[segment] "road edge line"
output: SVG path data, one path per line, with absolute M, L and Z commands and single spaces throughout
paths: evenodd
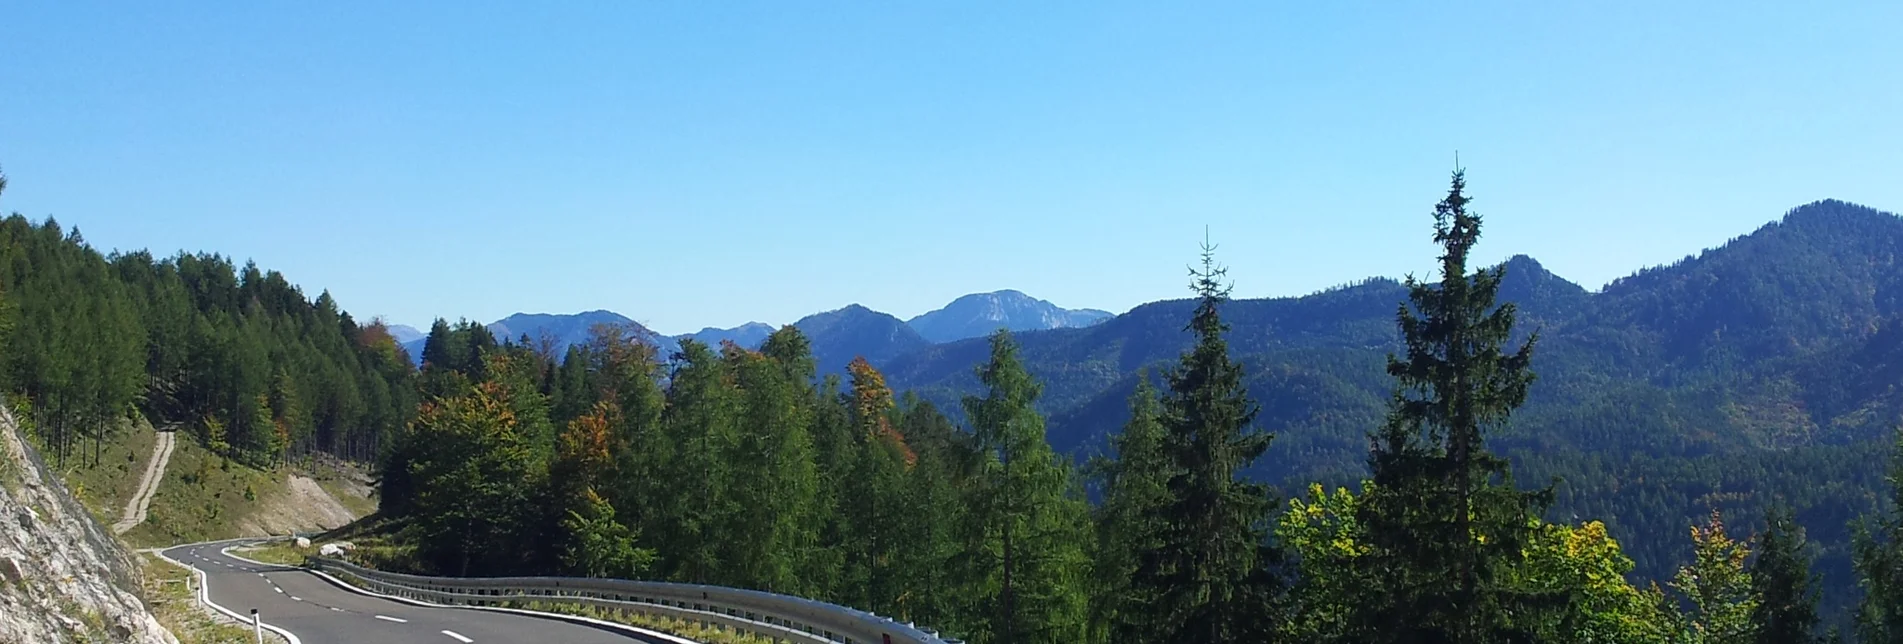
M 165 555 L 163 550 L 152 553 L 161 559 L 176 566 L 187 569 L 197 576 L 199 580 L 199 586 L 198 593 L 200 602 L 217 610 L 242 624 L 249 623 L 245 617 L 229 609 L 210 600 L 206 573 L 197 567 L 184 564 Z M 290 644 L 303 644 L 295 635 L 287 630 L 260 620 L 259 624 L 263 628 L 272 632 Z
M 581 623 L 627 631 L 644 637 L 655 638 L 671 644 L 703 644 L 674 635 L 626 624 L 576 615 L 504 607 L 465 605 L 447 605 L 384 594 L 357 587 L 320 570 L 305 568 L 303 570 L 347 590 L 368 596 L 429 608 L 450 609 L 464 609 L 521 614 Z

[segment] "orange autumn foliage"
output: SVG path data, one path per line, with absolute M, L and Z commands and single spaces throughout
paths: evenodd
M 882 375 L 862 357 L 857 357 L 846 367 L 852 382 L 854 401 L 854 410 L 868 439 L 881 439 L 890 441 L 900 450 L 908 467 L 916 464 L 917 454 L 907 445 L 904 435 L 890 424 L 889 412 L 896 407 L 893 396 Z

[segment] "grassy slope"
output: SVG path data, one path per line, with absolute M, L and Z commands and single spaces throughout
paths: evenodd
M 279 516 L 298 513 L 302 508 L 278 507 L 271 503 L 294 503 L 289 484 L 292 474 L 306 474 L 350 513 L 360 516 L 375 511 L 375 498 L 341 472 L 337 464 L 315 464 L 309 468 L 281 467 L 265 471 L 219 457 L 197 442 L 191 433 L 182 431 L 177 435 L 172 457 L 149 508 L 147 520 L 120 537 L 137 548 L 243 536 L 245 519 L 269 513 Z M 156 432 L 143 419 L 127 424 L 109 438 L 96 462 L 90 456 L 71 458 L 59 471 L 63 479 L 98 522 L 109 526 L 121 517 L 126 502 L 136 491 L 156 443 Z
M 136 491 L 156 441 L 156 434 L 149 424 L 141 420 L 122 425 L 101 449 L 101 457 L 95 465 L 89 444 L 83 456 L 77 454 L 62 465 L 49 458 L 47 464 L 58 470 L 61 478 L 81 503 L 102 524 L 108 526 L 120 519 L 125 504 Z M 44 456 L 50 453 L 42 446 L 36 445 Z
M 192 588 L 191 573 L 183 568 L 167 563 L 150 554 L 139 555 L 139 560 L 144 569 L 142 584 L 142 594 L 148 605 L 164 627 L 178 637 L 183 644 L 249 644 L 254 641 L 252 631 L 230 623 L 214 619 L 207 611 L 199 606 Z
M 262 471 L 220 457 L 200 445 L 187 434 L 181 434 L 178 438 L 169 466 L 152 500 L 147 521 L 121 536 L 129 543 L 144 547 L 152 547 L 238 536 L 235 523 L 246 514 L 260 509 L 259 500 L 286 485 L 288 475 L 282 471 Z

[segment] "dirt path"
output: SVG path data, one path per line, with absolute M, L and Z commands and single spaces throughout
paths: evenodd
M 174 431 L 158 431 L 154 450 L 154 454 L 135 494 L 127 503 L 121 520 L 113 525 L 114 534 L 122 534 L 143 522 L 147 516 L 149 505 L 162 479 L 174 447 Z

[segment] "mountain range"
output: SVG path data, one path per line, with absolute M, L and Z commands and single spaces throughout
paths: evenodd
M 1506 260 L 1499 299 L 1518 308 L 1519 340 L 1537 336 L 1531 397 L 1490 445 L 1513 459 L 1517 479 L 1532 486 L 1556 482 L 1554 515 L 1604 519 L 1648 578 L 1665 580 L 1690 551 L 1683 530 L 1717 508 L 1738 525 L 1755 526 L 1772 502 L 1791 503 L 1819 548 L 1819 568 L 1832 588 L 1848 587 L 1848 520 L 1881 505 L 1887 443 L 1903 417 L 1903 218 L 1838 200 L 1799 207 L 1754 232 L 1672 264 L 1639 271 L 1593 292 L 1552 273 L 1530 256 Z M 1306 480 L 1348 484 L 1364 476 L 1369 434 L 1383 423 L 1393 384 L 1384 369 L 1388 355 L 1402 350 L 1394 318 L 1408 291 L 1398 280 L 1377 278 L 1301 297 L 1234 300 L 1222 308 L 1231 353 L 1245 365 L 1247 389 L 1260 406 L 1255 427 L 1275 434 L 1273 445 L 1248 474 L 1294 492 Z M 1195 303 L 1187 299 L 1149 303 L 1094 326 L 1017 334 L 1026 368 L 1042 383 L 1048 438 L 1057 448 L 1081 457 L 1106 450 L 1104 439 L 1127 420 L 1128 398 L 1141 374 L 1157 379 L 1194 341 L 1184 326 Z M 979 390 L 973 370 L 988 354 L 983 339 L 936 344 L 877 364 L 895 391 L 911 391 L 956 417 L 960 399 Z
M 1531 256 L 1505 260 L 1499 299 L 1518 309 L 1517 342 L 1537 337 L 1531 398 L 1488 444 L 1514 461 L 1516 478 L 1528 485 L 1554 484 L 1552 515 L 1604 519 L 1644 577 L 1666 580 L 1689 553 L 1684 529 L 1719 508 L 1728 522 L 1754 526 L 1773 501 L 1792 505 L 1814 541 L 1826 589 L 1849 587 L 1848 521 L 1883 504 L 1884 442 L 1903 418 L 1903 218 L 1867 207 L 1829 199 L 1798 207 L 1747 235 L 1664 266 L 1645 268 L 1594 292 L 1552 273 Z M 1106 440 L 1127 418 L 1127 399 L 1141 377 L 1163 382 L 1168 368 L 1194 341 L 1184 326 L 1195 303 L 1188 299 L 1151 302 L 1114 317 L 1099 311 L 1065 311 L 1012 290 L 967 296 L 909 321 L 855 305 L 808 316 L 793 324 L 806 333 L 822 371 L 835 375 L 856 355 L 882 369 L 893 391 L 907 391 L 962 422 L 960 400 L 980 390 L 974 371 L 989 355 L 983 335 L 998 327 L 1013 329 L 1027 370 L 1043 385 L 1039 404 L 1052 445 L 1081 459 L 1105 451 Z M 1247 390 L 1260 407 L 1254 426 L 1275 435 L 1273 446 L 1246 474 L 1290 492 L 1306 480 L 1345 485 L 1364 476 L 1369 433 L 1382 424 L 1393 389 L 1385 361 L 1401 348 L 1394 317 L 1409 291 L 1402 281 L 1377 277 L 1299 297 L 1233 300 L 1222 308 L 1231 354 L 1245 366 Z M 756 345 L 771 328 L 758 324 L 673 337 Z M 571 332 L 587 328 L 558 316 L 513 316 L 497 323 L 513 332 L 533 323 Z M 1827 592 L 1826 604 L 1841 602 L 1845 593 Z
M 1488 445 L 1513 460 L 1515 477 L 1527 486 L 1553 485 L 1552 519 L 1586 517 L 1605 521 L 1645 579 L 1667 579 L 1690 554 L 1684 529 L 1720 509 L 1730 524 L 1754 526 L 1774 502 L 1792 506 L 1815 546 L 1827 612 L 1839 612 L 1851 594 L 1848 521 L 1884 506 L 1885 443 L 1903 422 L 1903 218 L 1834 199 L 1799 206 L 1750 233 L 1667 265 L 1645 268 L 1593 292 L 1554 273 L 1530 256 L 1505 260 L 1499 299 L 1517 309 L 1516 342 L 1537 338 L 1532 394 Z M 906 321 L 856 305 L 808 316 L 794 324 L 807 334 L 822 371 L 836 375 L 853 356 L 864 356 L 883 372 L 891 389 L 911 393 L 963 423 L 961 399 L 980 391 L 974 369 L 989 356 L 984 334 L 998 327 L 1013 329 L 1026 368 L 1041 384 L 1047 436 L 1053 446 L 1080 459 L 1106 451 L 1107 440 L 1128 417 L 1128 398 L 1141 377 L 1163 385 L 1169 368 L 1194 341 L 1184 327 L 1194 300 L 1152 301 L 1113 317 L 1100 311 L 1065 311 L 1014 290 L 961 297 L 939 310 Z M 1232 300 L 1221 309 L 1231 354 L 1245 366 L 1247 390 L 1260 407 L 1254 425 L 1275 435 L 1272 447 L 1245 474 L 1293 494 L 1307 481 L 1349 485 L 1364 476 L 1369 433 L 1382 425 L 1392 393 L 1387 356 L 1402 350 L 1394 316 L 1409 294 L 1404 282 L 1376 276 L 1305 296 Z M 698 339 L 758 343 L 766 324 L 689 334 Z M 525 315 L 498 321 L 511 331 L 524 327 Z
M 811 315 L 792 323 L 808 336 L 822 371 L 839 374 L 854 357 L 863 356 L 877 364 L 902 354 L 942 342 L 985 336 L 1000 328 L 1018 331 L 1085 327 L 1109 319 L 1113 314 L 1095 309 L 1066 309 L 1011 289 L 963 296 L 940 309 L 925 313 L 908 321 L 855 304 Z M 559 356 L 570 345 L 585 342 L 593 325 L 605 323 L 633 327 L 652 338 L 664 356 L 674 352 L 685 338 L 713 346 L 729 341 L 748 348 L 757 348 L 776 327 L 757 321 L 726 329 L 708 327 L 694 333 L 668 336 L 655 333 L 626 316 L 611 311 L 601 310 L 573 314 L 515 314 L 485 325 L 499 340 L 517 341 L 526 336 L 531 343 L 545 343 Z M 390 325 L 391 333 L 417 364 L 421 362 L 426 333 L 401 325 Z

